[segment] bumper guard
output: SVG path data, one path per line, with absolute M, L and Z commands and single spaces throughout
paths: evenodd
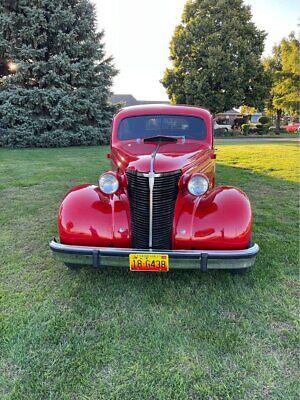
M 214 269 L 241 269 L 251 267 L 255 262 L 256 257 L 259 251 L 259 246 L 255 244 L 248 248 L 243 250 L 159 250 L 101 247 L 95 247 L 68 245 L 62 244 L 52 240 L 49 244 L 55 258 L 65 263 L 74 264 L 79 264 L 87 266 L 92 266 L 96 268 L 109 267 L 118 267 L 129 268 L 129 254 L 134 253 L 146 253 L 165 254 L 169 255 L 169 265 L 170 269 L 199 269 L 203 271 Z

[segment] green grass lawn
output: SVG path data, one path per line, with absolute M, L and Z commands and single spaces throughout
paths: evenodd
M 299 132 L 291 133 L 285 131 L 281 131 L 279 135 L 273 132 L 267 133 L 269 134 L 259 135 L 252 134 L 248 135 L 242 135 L 244 134 L 234 132 L 233 136 L 229 133 L 228 133 L 223 136 L 214 135 L 217 140 L 220 138 L 221 139 L 235 139 L 254 140 L 254 139 L 258 140 L 267 138 L 274 139 L 289 139 L 291 138 L 296 139 L 300 137 L 300 136 Z
M 250 273 L 243 276 L 232 276 L 225 272 L 176 271 L 165 274 L 132 273 L 119 269 L 70 271 L 50 257 L 48 241 L 56 235 L 56 214 L 63 195 L 73 185 L 97 181 L 98 174 L 108 167 L 107 148 L 81 148 L 22 150 L 0 150 L 0 275 L 0 399 L 61 399 L 65 400 L 116 399 L 128 400 L 143 399 L 297 399 L 299 394 L 297 357 L 298 347 L 298 299 L 299 292 L 298 269 L 299 255 L 298 217 L 298 177 L 299 153 L 297 144 L 230 144 L 218 145 L 218 184 L 238 185 L 249 194 L 254 210 L 254 240 L 261 246 L 261 253 Z

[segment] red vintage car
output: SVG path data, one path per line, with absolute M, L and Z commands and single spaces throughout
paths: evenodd
M 253 264 L 260 248 L 251 242 L 252 214 L 249 199 L 241 190 L 228 186 L 215 186 L 215 155 L 213 143 L 213 119 L 208 111 L 199 107 L 159 105 L 125 107 L 115 115 L 112 126 L 110 159 L 111 170 L 101 174 L 98 184 L 89 184 L 76 187 L 69 191 L 61 203 L 58 220 L 59 241 L 53 240 L 50 244 L 53 254 L 70 268 L 88 265 L 98 268 L 109 266 L 119 266 L 135 271 L 167 271 L 173 268 L 208 270 L 213 269 L 226 269 L 237 273 L 245 271 Z

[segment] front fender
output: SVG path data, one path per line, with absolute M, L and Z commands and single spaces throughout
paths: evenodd
M 176 203 L 173 234 L 173 249 L 185 249 L 230 250 L 234 250 L 245 249 L 249 247 L 251 241 L 252 213 L 249 200 L 245 194 L 240 190 L 233 187 L 227 187 L 218 187 L 210 191 L 202 197 L 197 197 L 193 196 L 186 191 L 180 192 Z
M 107 196 L 102 194 L 98 187 L 93 185 L 84 185 L 73 188 L 65 197 L 60 207 L 58 221 L 58 228 L 61 243 L 72 245 L 108 247 L 131 247 L 131 242 L 130 210 L 127 195 L 121 188 L 117 194 Z

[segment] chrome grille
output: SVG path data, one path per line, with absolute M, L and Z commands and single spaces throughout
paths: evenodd
M 153 225 L 152 248 L 157 249 L 171 249 L 172 241 L 172 232 L 175 204 L 178 192 L 178 182 L 181 174 L 180 170 L 168 173 L 163 173 L 156 175 L 154 184 L 153 197 Z M 131 210 L 131 216 L 133 240 L 132 247 L 141 249 L 149 247 L 149 178 L 145 174 L 133 171 L 127 171 L 126 173 L 128 180 L 128 192 Z

